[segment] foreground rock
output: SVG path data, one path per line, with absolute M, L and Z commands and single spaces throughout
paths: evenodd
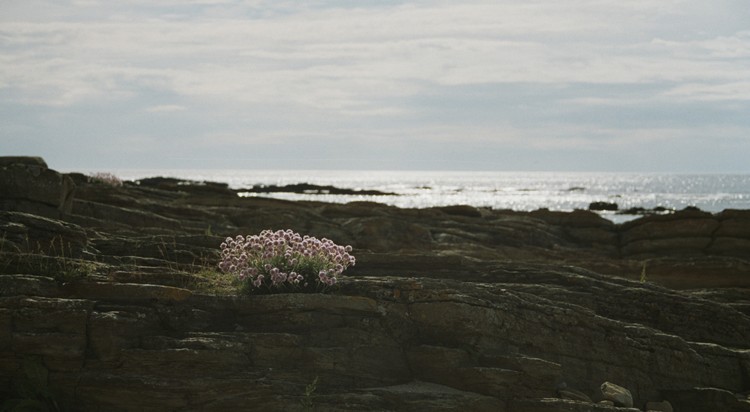
M 636 411 L 640 410 L 711 411 L 750 411 L 750 296 L 748 292 L 750 219 L 747 211 L 726 211 L 717 215 L 691 210 L 615 225 L 590 212 L 506 212 L 460 206 L 409 211 L 367 202 L 342 205 L 239 197 L 224 185 L 155 179 L 110 186 L 82 175 L 70 175 L 76 186 L 69 211 L 63 213 L 42 194 L 49 180 L 40 179 L 36 188 L 13 183 L 5 201 L 0 223 L 0 400 L 20 396 L 14 388 L 30 381 L 38 391 L 24 396 L 42 398 L 47 393 L 73 411 L 222 411 L 226 410 L 413 411 Z M 226 235 L 255 233 L 268 228 L 287 228 L 354 246 L 358 263 L 333 293 L 236 296 L 218 280 L 215 270 L 218 246 Z M 58 175 L 38 162 L 13 159 L 13 167 L 38 167 L 41 175 Z

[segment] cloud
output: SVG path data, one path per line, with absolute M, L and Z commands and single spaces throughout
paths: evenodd
M 188 109 L 184 106 L 178 105 L 158 105 L 156 106 L 149 107 L 145 110 L 152 113 L 166 113 L 179 112 Z
M 750 102 L 750 81 L 742 81 L 738 82 L 718 83 L 688 83 L 682 84 L 664 93 L 664 97 L 674 98 L 682 100 L 715 101 L 741 101 Z
M 728 38 L 719 37 L 699 42 L 643 37 L 661 34 L 658 28 L 647 26 L 635 13 L 669 13 L 667 7 L 646 2 L 578 2 L 563 5 L 553 2 L 407 5 L 385 8 L 303 10 L 296 14 L 263 19 L 213 21 L 200 16 L 186 21 L 110 21 L 41 23 L 25 22 L 8 23 L 0 29 L 7 55 L 0 80 L 28 94 L 27 102 L 64 105 L 105 96 L 126 98 L 143 88 L 160 87 L 180 95 L 240 102 L 284 102 L 322 108 L 343 114 L 395 114 L 409 110 L 393 106 L 384 108 L 382 99 L 420 94 L 434 85 L 456 85 L 494 83 L 632 83 L 662 81 L 694 82 L 701 80 L 735 81 L 746 76 L 745 65 L 706 59 L 716 53 L 742 56 L 750 47 L 750 40 L 744 32 Z M 646 29 L 645 35 L 633 36 L 634 32 Z
M 233 1 L 223 0 L 106 2 L 91 0 L 60 2 L 33 0 L 8 5 L 0 20 L 0 104 L 17 105 L 73 118 L 85 108 L 106 106 L 122 120 L 123 134 L 152 136 L 146 124 L 165 136 L 188 135 L 199 141 L 217 135 L 216 143 L 231 147 L 288 138 L 314 149 L 313 141 L 344 135 L 373 146 L 375 140 L 432 142 L 443 146 L 462 138 L 472 144 L 524 145 L 541 150 L 569 147 L 621 149 L 617 140 L 639 142 L 649 136 L 695 135 L 676 124 L 697 122 L 695 113 L 702 110 L 745 130 L 750 126 L 726 113 L 748 108 L 750 60 L 750 9 L 732 0 L 708 4 L 695 0 L 590 0 L 514 2 L 473 0 L 468 2 L 426 1 L 353 2 Z M 712 135 L 725 131 L 708 120 L 696 129 Z

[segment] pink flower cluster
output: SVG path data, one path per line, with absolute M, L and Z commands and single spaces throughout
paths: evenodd
M 221 261 L 218 266 L 223 272 L 235 275 L 249 286 L 257 288 L 264 286 L 281 288 L 286 286 L 297 287 L 306 287 L 312 284 L 325 287 L 335 285 L 337 278 L 347 267 L 355 265 L 355 258 L 348 253 L 352 250 L 351 246 L 340 246 L 325 237 L 321 240 L 314 237 L 300 235 L 290 230 L 264 230 L 258 235 L 228 237 L 221 245 Z

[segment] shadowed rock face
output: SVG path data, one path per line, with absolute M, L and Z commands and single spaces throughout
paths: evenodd
M 41 158 L 9 157 L 0 157 L 0 205 L 0 209 L 25 211 L 39 215 L 57 218 L 67 215 L 71 210 L 75 185 L 70 177 L 47 168 L 46 164 Z
M 750 215 L 745 211 L 726 211 L 716 215 L 695 211 L 648 217 L 617 226 L 591 212 L 512 212 L 460 207 L 408 210 L 371 203 L 329 204 L 239 197 L 220 184 L 185 184 L 162 178 L 113 188 L 78 175 L 71 210 L 63 215 L 36 214 L 32 204 L 52 205 L 46 196 L 27 196 L 48 187 L 44 177 L 3 193 L 0 231 L 0 399 L 9 397 L 31 363 L 42 366 L 57 400 L 79 411 L 177 410 L 182 411 L 266 410 L 385 411 L 642 411 L 646 404 L 673 405 L 676 411 L 747 411 L 750 386 L 750 262 Z M 256 233 L 267 228 L 292 230 L 354 246 L 358 261 L 333 293 L 233 296 L 207 287 L 205 271 L 218 263 L 218 246 L 225 236 Z M 629 391 L 634 408 L 619 407 L 601 389 L 605 381 Z M 26 203 L 6 202 L 24 197 Z

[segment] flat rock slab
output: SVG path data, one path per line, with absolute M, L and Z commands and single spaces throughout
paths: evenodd
M 148 300 L 171 301 L 183 301 L 192 296 L 192 292 L 186 289 L 159 285 L 127 283 L 91 282 L 79 283 L 77 282 L 64 285 L 63 290 L 72 296 L 88 299 L 103 300 L 126 300 L 131 301 Z

